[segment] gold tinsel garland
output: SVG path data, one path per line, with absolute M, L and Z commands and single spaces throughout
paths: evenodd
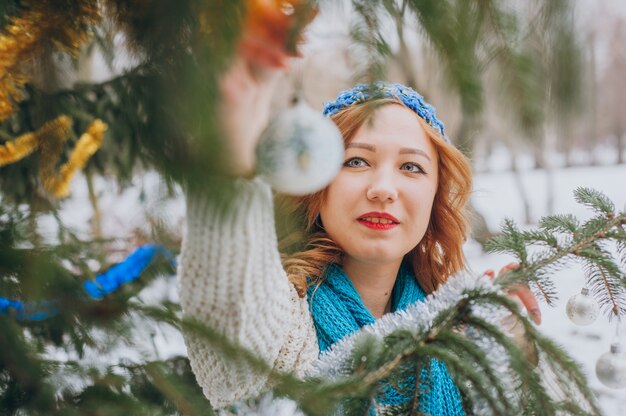
M 55 146 L 59 150 L 55 152 L 57 160 L 62 149 L 60 145 L 67 140 L 72 123 L 69 117 L 63 115 L 46 123 L 36 131 L 23 134 L 17 138 L 0 146 L 0 167 L 9 164 L 19 161 L 33 152 L 38 148 L 43 147 L 50 149 Z
M 80 137 L 68 160 L 60 169 L 58 175 L 42 176 L 44 187 L 57 198 L 64 198 L 68 196 L 70 192 L 69 184 L 74 174 L 79 170 L 83 168 L 90 157 L 101 147 L 105 132 L 107 128 L 106 124 L 100 120 L 95 120 L 88 128 L 86 132 Z
M 86 131 L 79 139 L 71 153 L 67 162 L 57 171 L 56 167 L 63 150 L 63 144 L 67 141 L 72 123 L 70 118 L 64 115 L 46 123 L 37 131 L 24 134 L 15 139 L 0 146 L 0 167 L 21 160 L 38 149 L 40 150 L 39 174 L 45 189 L 58 198 L 64 198 L 70 194 L 69 184 L 75 173 L 84 167 L 89 158 L 101 147 L 107 127 L 105 123 L 98 119 L 92 122 L 88 127 Z
M 19 15 L 12 18 L 0 36 L 0 123 L 12 114 L 14 110 L 14 103 L 21 99 L 21 87 L 29 80 L 23 70 L 24 63 L 35 58 L 41 52 L 52 46 L 57 50 L 76 54 L 79 48 L 89 38 L 88 29 L 100 19 L 98 4 L 97 0 L 75 0 L 73 7 L 60 8 L 60 3 L 53 0 L 40 0 L 36 1 L 23 2 L 24 6 L 23 10 Z

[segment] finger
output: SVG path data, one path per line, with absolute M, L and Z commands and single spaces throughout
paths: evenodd
M 265 42 L 253 39 L 248 37 L 241 42 L 239 46 L 239 53 L 246 57 L 247 60 L 259 66 L 275 69 L 284 69 L 288 67 L 289 63 L 289 56 L 281 49 Z
M 538 302 L 536 298 L 528 286 L 517 286 L 516 288 L 510 291 L 510 293 L 518 297 L 526 309 L 533 320 L 537 325 L 541 324 L 541 313 Z
M 482 274 L 487 276 L 491 279 L 494 279 L 495 275 L 495 271 L 492 269 L 488 269 Z
M 517 269 L 520 267 L 519 263 L 513 262 L 511 263 L 510 263 L 501 268 L 498 274 L 498 277 Z
M 251 77 L 257 84 L 262 85 L 272 84 L 284 74 L 289 67 L 289 61 L 286 62 L 282 67 L 278 68 L 265 65 L 254 61 L 248 60 L 247 63 L 249 72 Z
M 235 56 L 229 67 L 220 77 L 218 82 L 222 98 L 230 102 L 237 102 L 242 100 L 242 96 L 249 95 L 252 85 L 247 65 L 243 58 L 239 56 Z

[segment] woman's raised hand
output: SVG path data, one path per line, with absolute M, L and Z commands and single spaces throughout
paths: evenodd
M 529 362 L 534 366 L 538 366 L 539 358 L 535 345 L 527 335 L 523 325 L 519 325 L 521 320 L 512 314 L 501 321 L 502 328 L 511 335 L 513 340 L 517 346 L 524 354 Z M 541 323 L 541 312 L 536 298 L 532 293 L 527 285 L 519 284 L 508 290 L 507 295 L 517 301 L 520 307 L 524 306 L 532 320 L 538 325 Z M 518 263 L 509 263 L 500 270 L 498 276 L 508 273 L 520 267 Z M 484 273 L 493 279 L 495 275 L 494 271 L 490 269 Z
M 218 112 L 223 131 L 227 137 L 227 148 L 230 154 L 231 173 L 235 175 L 248 176 L 254 172 L 255 148 L 260 135 L 268 123 L 271 102 L 277 82 L 283 72 L 289 65 L 291 57 L 300 56 L 297 49 L 305 28 L 314 18 L 317 13 L 316 2 L 309 0 L 246 0 L 246 14 L 243 24 L 243 32 L 230 68 L 223 75 L 219 81 L 221 100 Z
M 255 148 L 259 137 L 269 120 L 271 100 L 278 80 L 283 70 L 265 66 L 255 62 L 250 58 L 237 53 L 229 69 L 224 73 L 219 81 L 221 99 L 218 114 L 227 142 L 227 148 L 230 158 L 231 174 L 239 176 L 248 176 L 253 173 L 255 161 Z
M 527 285 L 519 284 L 508 290 L 507 295 L 517 301 L 521 306 L 525 307 L 530 317 L 537 325 L 541 324 L 541 311 L 538 302 L 536 298 Z M 509 263 L 500 270 L 498 277 L 520 267 L 518 263 Z M 493 279 L 495 276 L 494 270 L 490 269 L 483 273 Z

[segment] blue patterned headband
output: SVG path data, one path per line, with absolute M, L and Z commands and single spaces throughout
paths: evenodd
M 366 84 L 360 83 L 356 85 L 351 89 L 342 91 L 334 101 L 325 103 L 323 110 L 325 116 L 329 117 L 354 104 L 364 102 L 371 99 L 378 98 L 396 98 L 401 100 L 406 106 L 412 110 L 423 119 L 441 135 L 447 143 L 451 143 L 445 132 L 444 125 L 436 116 L 436 111 L 434 107 L 424 101 L 423 97 L 411 88 L 398 84 L 376 82 L 372 84 Z

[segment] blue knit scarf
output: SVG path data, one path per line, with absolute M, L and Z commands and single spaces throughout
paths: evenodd
M 324 352 L 335 343 L 364 326 L 375 322 L 375 318 L 364 305 L 359 295 L 340 265 L 332 264 L 327 268 L 322 285 L 308 287 L 308 299 L 317 334 L 320 351 Z M 419 389 L 424 392 L 419 409 L 425 414 L 436 416 L 455 416 L 464 415 L 460 394 L 444 363 L 432 358 L 429 369 L 423 371 L 421 377 L 424 381 Z M 403 310 L 410 305 L 424 300 L 426 296 L 415 278 L 410 265 L 403 263 L 399 271 L 392 293 L 392 311 Z M 393 388 L 387 388 L 384 394 L 385 398 L 379 401 L 384 405 L 396 405 L 404 403 L 411 398 L 403 396 Z

